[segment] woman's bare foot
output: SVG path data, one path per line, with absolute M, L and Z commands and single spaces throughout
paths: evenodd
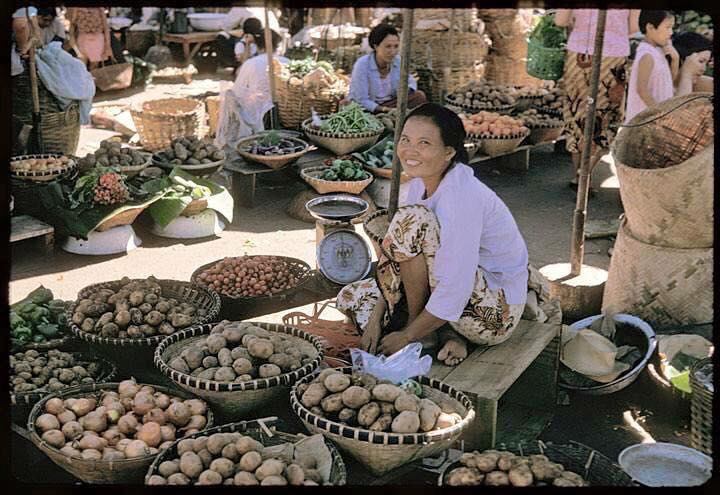
M 456 366 L 467 357 L 467 343 L 464 337 L 448 327 L 444 326 L 437 330 L 442 347 L 437 355 L 438 360 L 442 361 L 449 366 Z

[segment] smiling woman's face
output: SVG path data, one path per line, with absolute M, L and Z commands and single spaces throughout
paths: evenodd
M 398 144 L 397 153 L 404 170 L 411 178 L 425 178 L 440 177 L 448 167 L 456 152 L 452 147 L 446 146 L 443 142 L 440 130 L 431 119 L 424 117 L 412 117 L 405 122 Z

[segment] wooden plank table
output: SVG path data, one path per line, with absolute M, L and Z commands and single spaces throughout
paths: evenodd
M 564 137 L 554 141 L 529 145 L 522 145 L 511 151 L 493 157 L 479 152 L 469 160 L 468 165 L 482 164 L 517 172 L 527 172 L 529 169 L 529 157 L 530 151 L 540 146 L 553 145 L 557 152 L 558 143 L 564 142 Z
M 168 43 L 177 43 L 182 44 L 186 64 L 190 63 L 192 59 L 197 53 L 203 44 L 216 40 L 220 31 L 198 31 L 194 32 L 181 34 L 175 33 L 165 33 L 161 40 Z M 243 35 L 243 30 L 233 30 L 228 33 L 238 38 Z
M 32 217 L 28 215 L 11 216 L 11 233 L 10 242 L 12 243 L 36 237 L 42 237 L 44 242 L 43 245 L 46 251 L 52 251 L 54 243 L 54 227 Z
M 493 346 L 479 346 L 457 367 L 449 367 L 435 360 L 428 376 L 444 381 L 467 394 L 474 400 L 476 418 L 462 437 L 466 443 L 466 450 L 481 450 L 492 448 L 495 444 L 498 431 L 498 406 L 501 401 L 519 405 L 524 415 L 528 407 L 539 410 L 553 411 L 555 405 L 559 347 L 560 324 L 550 324 L 521 320 L 511 337 L 501 344 Z M 512 423 L 511 428 L 519 428 L 527 425 Z

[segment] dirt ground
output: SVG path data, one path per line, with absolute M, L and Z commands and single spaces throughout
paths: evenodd
M 241 208 L 233 222 L 218 237 L 191 241 L 165 239 L 152 235 L 146 225 L 133 226 L 143 242 L 141 247 L 125 255 L 89 257 L 67 253 L 57 246 L 52 254 L 44 255 L 30 240 L 12 245 L 10 299 L 14 303 L 40 284 L 52 289 L 57 298 L 74 299 L 79 291 L 89 284 L 123 277 L 142 278 L 153 275 L 159 278 L 187 280 L 197 267 L 220 258 L 245 254 L 274 254 L 300 258 L 315 267 L 315 226 L 291 218 L 284 212 L 292 197 L 307 187 L 298 181 L 290 181 L 278 172 L 259 176 L 255 209 Z M 532 150 L 530 168 L 527 173 L 511 173 L 482 164 L 476 165 L 476 175 L 497 193 L 511 210 L 528 245 L 531 263 L 538 267 L 569 260 L 572 217 L 576 195 L 567 185 L 570 172 L 570 155 L 556 152 L 551 144 Z M 571 440 L 579 441 L 615 460 L 622 449 L 642 440 L 624 421 L 623 413 L 628 411 L 655 440 L 689 444 L 687 418 L 673 410 L 661 398 L 644 371 L 640 378 L 628 388 L 611 395 L 565 397 L 565 405 L 558 405 L 554 420 L 540 437 L 546 441 L 565 442 Z M 592 220 L 613 220 L 622 212 L 612 158 L 608 156 L 595 170 L 592 182 L 599 192 L 589 203 L 588 218 Z M 157 85 L 144 92 L 128 91 L 112 98 L 104 95 L 100 100 L 126 103 L 180 93 L 180 86 Z M 587 240 L 585 250 L 585 264 L 605 269 L 609 268 L 608 248 L 612 247 L 612 238 Z M 97 147 L 100 141 L 113 133 L 83 127 L 78 154 L 82 156 Z M 198 94 L 218 90 L 218 78 L 197 79 L 184 90 L 183 94 Z M 283 312 L 262 317 L 266 321 L 280 321 Z

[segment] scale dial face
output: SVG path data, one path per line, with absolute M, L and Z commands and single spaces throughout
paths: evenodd
M 330 280 L 338 284 L 346 284 L 360 280 L 368 274 L 371 268 L 372 260 L 370 247 L 361 236 L 352 230 L 340 229 L 330 233 L 323 238 L 317 249 L 317 259 L 319 268 L 322 274 Z

